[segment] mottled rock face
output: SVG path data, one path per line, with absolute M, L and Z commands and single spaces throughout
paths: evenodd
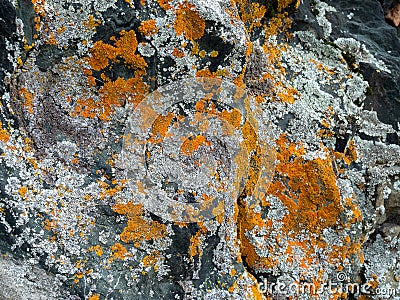
M 396 27 L 396 4 L 372 0 L 338 1 L 204 1 L 200 0 L 106 1 L 0 0 L 0 194 L 0 298 L 15 299 L 71 299 L 313 299 L 317 293 L 319 299 L 398 299 L 399 288 L 400 176 L 399 116 L 400 106 L 400 49 L 398 33 L 384 20 L 389 18 Z M 342 290 L 329 288 L 329 283 L 342 285 Z

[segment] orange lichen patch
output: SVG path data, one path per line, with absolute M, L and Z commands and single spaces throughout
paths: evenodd
M 251 124 L 248 121 L 243 125 L 242 130 L 242 131 L 247 150 L 249 154 L 253 151 L 256 150 L 257 141 L 258 139 L 257 134 Z
M 282 58 L 282 52 L 287 51 L 288 46 L 283 43 L 276 44 L 273 39 L 269 39 L 283 32 L 286 32 L 291 27 L 292 21 L 288 18 L 287 13 L 280 13 L 270 19 L 267 25 L 263 25 L 257 21 L 258 19 L 246 13 L 252 5 L 245 0 L 241 0 L 236 2 L 241 12 L 241 18 L 246 24 L 247 30 L 251 33 L 253 27 L 260 26 L 262 25 L 265 33 L 264 43 L 262 47 L 268 59 L 269 63 L 259 78 L 257 78 L 261 85 L 266 85 L 270 87 L 267 91 L 262 94 L 257 100 L 260 104 L 268 98 L 274 101 L 279 101 L 293 103 L 299 95 L 298 91 L 285 81 L 286 71 L 281 62 Z M 253 46 L 249 41 L 246 56 L 247 60 L 253 51 Z M 236 84 L 242 84 L 245 69 L 244 67 L 243 73 L 234 81 L 241 81 Z
M 160 253 L 159 251 L 155 251 L 149 255 L 146 255 L 141 261 L 143 265 L 145 268 L 152 267 L 153 267 L 155 272 L 159 271 L 158 270 L 158 268 L 157 263 L 160 257 Z
M 293 104 L 296 98 L 296 96 L 299 96 L 300 94 L 296 89 L 290 86 L 289 86 L 285 88 L 284 88 L 279 91 L 276 92 L 276 97 L 273 97 L 274 100 L 279 100 L 279 101 L 288 103 Z M 277 83 L 278 86 L 282 86 L 282 83 L 278 82 Z
M 71 159 L 71 163 L 76 164 L 76 165 L 79 164 L 80 161 L 79 158 L 75 157 Z
M 46 44 L 51 45 L 57 45 L 58 43 L 54 36 L 54 34 L 55 33 L 51 32 L 50 31 L 48 39 L 46 40 Z
M 238 280 L 235 280 L 231 286 L 226 290 L 231 293 L 236 293 L 240 291 L 244 288 L 247 290 L 251 290 L 251 295 L 249 295 L 249 299 L 247 296 L 246 299 L 262 300 L 265 299 L 269 299 L 264 296 L 262 291 L 260 290 L 259 286 L 256 281 L 256 280 L 253 276 L 249 274 L 248 276 L 252 278 L 253 283 L 248 282 L 245 287 L 242 286 L 237 283 L 241 281 L 243 282 L 244 277 L 242 275 L 238 276 Z
M 354 140 L 350 140 L 350 141 L 346 147 L 344 153 L 338 152 L 334 152 L 333 155 L 337 160 L 339 160 L 343 161 L 346 165 L 350 165 L 351 163 L 356 161 L 358 157 L 357 154 L 356 148 L 354 142 Z M 341 168 L 339 171 L 343 171 Z
M 91 55 L 87 60 L 92 70 L 99 71 L 108 68 L 110 63 L 117 63 L 122 60 L 128 67 L 134 71 L 134 76 L 130 78 L 126 79 L 118 77 L 114 82 L 110 80 L 105 73 L 101 73 L 100 77 L 104 83 L 102 87 L 98 90 L 100 99 L 96 101 L 92 98 L 78 100 L 75 108 L 75 112 L 84 117 L 88 117 L 93 118 L 97 116 L 104 121 L 109 120 L 116 107 L 121 107 L 127 101 L 136 105 L 143 99 L 144 95 L 147 91 L 147 85 L 143 82 L 142 78 L 146 73 L 147 64 L 141 55 L 136 54 L 138 44 L 134 30 L 128 31 L 120 31 L 120 38 L 113 37 L 109 40 L 114 41 L 114 45 L 107 44 L 102 41 L 96 42 L 90 51 Z M 91 70 L 83 70 L 88 77 L 88 81 L 91 86 L 96 86 L 96 80 L 92 75 Z
M 208 146 L 209 148 L 212 144 L 211 142 L 206 139 L 203 135 L 197 135 L 197 136 L 186 139 L 181 146 L 181 152 L 188 156 L 192 155 L 195 151 L 197 151 L 199 147 L 204 146 Z
M 372 276 L 373 280 L 370 280 L 368 283 L 370 287 L 374 290 L 379 286 L 378 276 L 375 274 L 370 275 Z
M 100 296 L 98 294 L 94 294 L 90 296 L 89 295 L 88 300 L 100 300 Z
M 152 142 L 156 142 L 163 138 L 167 136 L 167 133 L 172 120 L 175 116 L 173 113 L 169 112 L 166 116 L 160 115 L 154 122 L 152 128 L 152 136 L 153 134 Z
M 5 142 L 3 143 L 7 143 L 10 137 L 10 136 L 9 132 L 5 129 L 2 129 L 2 122 L 0 122 L 0 141 Z
M 161 7 L 166 11 L 172 8 L 172 7 L 169 3 L 172 1 L 170 0 L 158 0 L 158 3 L 160 6 Z
M 110 197 L 114 196 L 118 193 L 122 191 L 124 189 L 127 182 L 126 180 L 113 180 L 111 184 L 112 185 L 110 185 L 103 181 L 99 180 L 98 183 L 102 191 L 101 191 L 99 196 L 102 201 L 105 197 Z
M 219 52 L 215 50 L 214 50 L 210 52 L 210 57 L 214 58 L 218 56 L 219 54 Z
M 91 29 L 94 29 L 95 28 L 101 24 L 101 20 L 96 20 L 93 15 L 89 15 L 89 17 L 88 21 L 84 22 L 84 24 L 87 28 Z
M 204 33 L 205 27 L 205 22 L 204 20 L 197 11 L 195 6 L 193 4 L 183 3 L 178 8 L 176 12 L 176 19 L 174 23 L 174 27 L 176 32 L 178 36 L 183 33 L 186 39 L 191 40 L 196 40 L 202 37 Z
M 299 1 L 297 0 L 278 0 L 278 6 L 277 8 L 280 13 L 283 9 L 284 9 L 288 7 L 294 3 L 296 2 L 296 7 L 298 7 L 299 3 Z
M 250 287 L 250 288 L 252 292 L 252 299 L 257 300 L 264 300 L 265 298 L 257 283 L 256 283 Z
M 25 197 L 26 193 L 27 195 L 28 188 L 24 186 L 22 186 L 18 191 L 18 192 L 21 197 Z
M 158 31 L 157 25 L 155 20 L 149 20 L 145 21 L 142 21 L 138 29 L 143 35 L 147 36 L 151 36 L 157 33 Z
M 138 75 L 142 75 L 146 74 L 145 69 L 147 65 L 143 58 L 139 55 L 135 54 L 137 49 L 138 43 L 135 32 L 133 30 L 129 31 L 122 30 L 120 33 L 120 38 L 115 41 L 116 51 L 117 51 L 117 55 L 123 59 L 127 65 L 135 70 L 139 71 Z
M 342 209 L 340 202 L 340 196 L 338 188 L 336 184 L 336 179 L 330 159 L 323 159 L 305 160 L 298 154 L 305 154 L 305 149 L 287 141 L 283 135 L 277 142 L 279 149 L 277 159 L 281 162 L 276 166 L 276 171 L 280 174 L 282 179 L 286 178 L 286 180 L 275 180 L 270 187 L 270 192 L 281 200 L 289 210 L 289 214 L 285 217 L 284 222 L 291 230 L 295 229 L 299 231 L 305 229 L 312 233 L 320 234 L 323 229 L 327 227 L 331 227 L 337 223 Z
M 201 50 L 200 52 L 199 50 L 199 54 L 200 58 L 204 58 L 206 55 L 206 51 L 205 50 Z
M 89 252 L 95 252 L 96 255 L 100 257 L 101 255 L 102 257 L 103 251 L 103 250 L 101 246 L 100 245 L 96 245 L 94 246 L 90 246 L 88 249 Z
M 20 95 L 23 97 L 24 101 L 23 106 L 24 106 L 28 109 L 29 113 L 33 113 L 33 100 L 35 96 L 35 95 L 30 92 L 25 88 L 21 88 L 19 91 L 19 95 Z
M 143 218 L 143 206 L 140 204 L 134 204 L 133 202 L 129 202 L 126 204 L 117 204 L 113 206 L 113 210 L 118 213 L 126 216 L 128 220 L 128 224 L 120 235 L 121 241 L 126 243 L 131 242 L 135 243 L 143 241 L 147 241 L 164 237 L 167 235 L 166 225 L 158 222 L 157 221 L 147 220 Z
M 191 54 L 194 55 L 198 55 L 200 50 L 199 49 L 199 44 L 197 42 L 193 41 L 192 40 L 192 45 Z
M 128 252 L 126 248 L 120 243 L 116 243 L 116 244 L 110 247 L 111 252 L 111 256 L 110 261 L 117 260 L 115 259 L 122 260 L 132 256 L 132 253 Z
M 357 152 L 355 146 L 353 138 L 349 143 L 347 147 L 346 148 L 345 154 L 343 159 L 346 164 L 349 165 L 353 162 L 357 160 L 358 156 L 357 157 Z
M 240 127 L 242 119 L 242 115 L 240 111 L 237 109 L 232 109 L 230 112 L 226 110 L 222 111 L 220 114 L 221 117 L 234 127 L 238 129 Z
M 126 100 L 131 103 L 137 104 L 143 99 L 144 95 L 147 90 L 147 86 L 143 82 L 140 77 L 134 77 L 126 80 L 119 77 L 114 81 L 107 81 L 99 90 L 101 96 L 100 101 L 95 101 L 91 98 L 85 99 L 86 100 L 78 99 L 75 111 L 82 116 L 93 118 L 97 116 L 102 120 L 108 120 L 114 111 L 115 108 L 123 106 Z
M 156 264 L 157 260 L 158 259 L 156 255 L 146 255 L 142 260 L 142 262 L 145 267 L 152 266 Z M 158 251 L 157 254 L 159 254 Z
M 241 20 L 243 21 L 246 26 L 247 29 L 251 32 L 253 29 L 261 26 L 261 21 L 267 11 L 265 5 L 263 5 L 257 2 L 252 2 L 248 0 L 235 0 L 234 2 L 238 8 L 240 15 Z
M 57 228 L 58 226 L 56 221 L 54 220 L 48 220 L 48 219 L 43 222 L 43 224 L 44 228 L 49 231 Z
M 203 70 L 198 70 L 196 73 L 196 77 L 205 77 L 216 78 L 217 76 L 215 72 L 212 72 L 208 69 L 201 69 Z
M 192 261 L 194 256 L 199 255 L 200 258 L 202 255 L 202 253 L 201 244 L 204 238 L 204 236 L 207 232 L 207 228 L 201 223 L 199 223 L 200 227 L 200 228 L 196 233 L 196 234 L 191 237 L 190 240 L 189 251 L 189 255 Z
M 171 54 L 175 57 L 180 58 L 184 57 L 185 56 L 184 52 L 178 49 L 179 48 L 174 48 L 174 49 Z
M 115 47 L 111 45 L 103 43 L 103 41 L 97 41 L 94 45 L 92 49 L 90 50 L 91 56 L 88 61 L 92 69 L 98 71 L 107 67 L 109 63 L 109 60 L 114 60 L 117 54 L 117 51 Z
M 344 212 L 353 211 L 353 217 L 347 219 L 348 223 L 360 222 L 361 214 L 356 204 L 349 201 L 342 203 L 330 157 L 324 159 L 318 158 L 311 160 L 307 160 L 302 157 L 307 151 L 302 145 L 290 142 L 283 134 L 277 141 L 278 150 L 277 157 L 276 175 L 268 189 L 267 194 L 277 197 L 287 209 L 287 213 L 282 219 L 281 235 L 291 238 L 286 247 L 285 254 L 289 257 L 287 263 L 293 263 L 294 259 L 303 268 L 307 269 L 315 265 L 314 258 L 317 251 L 322 248 L 328 256 L 328 261 L 334 264 L 340 264 L 346 259 L 356 254 L 361 260 L 362 252 L 362 240 L 345 240 L 343 247 L 330 247 L 328 243 L 321 238 L 323 230 L 327 228 L 347 228 L 349 224 L 343 224 L 343 218 Z M 271 268 L 278 264 L 282 251 L 279 237 L 273 239 L 276 246 L 269 246 L 271 255 L 267 257 L 261 257 L 257 254 L 255 246 L 247 239 L 246 232 L 264 229 L 267 233 L 264 238 L 268 239 L 273 227 L 273 220 L 261 217 L 260 213 L 253 212 L 253 207 L 249 207 L 242 201 L 239 202 L 238 219 L 239 237 L 241 241 L 241 252 L 247 263 L 254 268 Z M 268 207 L 269 203 L 262 198 L 261 206 Z M 305 255 L 293 257 L 294 253 L 298 253 L 296 249 L 301 251 Z M 299 237 L 306 232 L 309 240 L 303 240 Z
M 57 33 L 59 34 L 63 33 L 66 29 L 66 28 L 67 27 L 63 26 L 57 29 Z
M 232 293 L 236 290 L 238 290 L 239 287 L 238 286 L 237 281 L 235 281 L 232 286 L 228 288 L 228 290 L 231 294 Z
M 239 204 L 238 215 L 237 214 L 238 226 L 238 231 L 239 235 L 241 255 L 248 265 L 252 267 L 257 267 L 261 258 L 259 256 L 256 252 L 256 249 L 246 236 L 245 234 L 250 231 L 257 226 L 261 228 L 266 227 L 265 220 L 261 217 L 261 213 L 255 213 L 253 209 L 246 206 L 244 202 L 241 201 Z M 278 263 L 275 261 L 267 261 L 264 258 L 263 265 L 265 266 L 272 267 Z

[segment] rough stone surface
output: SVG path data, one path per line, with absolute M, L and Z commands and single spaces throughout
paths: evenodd
M 400 229 L 400 41 L 397 29 L 387 22 L 389 9 L 393 14 L 396 2 L 371 0 L 235 1 L 114 0 L 110 1 L 0 0 L 0 287 L 0 299 L 394 299 L 399 299 Z M 141 150 L 144 142 L 129 135 L 139 128 L 150 128 L 143 157 L 148 173 L 160 182 L 151 187 L 174 199 L 197 203 L 216 198 L 200 175 L 186 183 L 182 174 L 194 175 L 208 158 L 218 166 L 211 170 L 218 187 L 224 192 L 224 167 L 229 166 L 240 175 L 235 187 L 240 193 L 213 211 L 213 217 L 193 222 L 183 222 L 199 212 L 180 220 L 168 209 L 168 219 L 143 204 L 143 196 L 160 205 L 156 192 L 148 193 L 147 185 L 128 176 L 139 161 L 121 154 L 126 147 Z M 199 101 L 181 101 L 179 105 L 164 108 L 169 84 L 200 80 L 213 78 L 217 88 L 207 80 Z M 153 99 L 140 120 L 132 124 L 132 110 L 149 100 Z M 169 141 L 172 146 L 186 133 L 177 159 L 162 143 Z M 190 119 L 190 125 L 203 132 L 196 135 L 180 131 L 179 126 Z M 224 81 L 239 88 L 229 97 Z M 232 159 L 228 150 L 245 149 Z M 363 290 L 346 289 L 349 284 L 367 287 Z M 328 282 L 341 285 L 342 290 L 326 287 Z M 191 100 L 199 95 L 197 89 L 188 91 Z M 190 188 L 178 188 L 177 177 Z M 240 109 L 232 104 L 243 96 Z M 209 98 L 214 93 L 224 101 Z

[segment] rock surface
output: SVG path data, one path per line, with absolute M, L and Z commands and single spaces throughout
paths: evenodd
M 396 29 L 385 21 L 385 10 L 391 9 L 395 26 L 394 6 L 376 0 L 232 1 L 115 0 L 107 1 L 0 0 L 0 167 L 0 299 L 296 299 L 347 299 L 399 299 L 400 165 L 399 127 L 400 115 L 400 39 Z M 212 208 L 212 217 L 197 219 L 204 208 L 222 194 L 225 198 L 221 205 Z M 162 205 L 165 195 L 181 203 L 175 211 Z M 134 155 L 123 155 L 127 149 L 142 149 L 143 162 Z M 142 180 L 131 180 L 140 173 L 139 164 L 146 167 Z M 179 217 L 181 207 L 199 207 Z M 136 120 L 132 111 L 139 107 L 145 112 Z M 149 130 L 141 141 L 139 128 Z M 343 290 L 327 287 L 328 283 L 340 285 Z M 236 193 L 224 194 L 225 189 L 233 187 Z M 349 284 L 365 288 L 349 291 Z M 173 98 L 182 99 L 170 106 L 166 105 Z M 209 186 L 213 182 L 218 193 Z

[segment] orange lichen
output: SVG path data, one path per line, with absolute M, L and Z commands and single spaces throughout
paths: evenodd
M 219 52 L 215 50 L 214 50 L 210 52 L 210 57 L 214 58 L 218 56 Z
M 266 83 L 270 88 L 263 96 L 268 96 L 274 101 L 280 101 L 289 103 L 293 103 L 300 94 L 296 89 L 286 82 L 284 80 L 286 73 L 286 71 L 281 62 L 282 52 L 287 51 L 287 44 L 277 44 L 269 41 L 269 37 L 275 36 L 282 32 L 286 32 L 291 25 L 291 20 L 288 18 L 286 13 L 283 14 L 278 14 L 269 21 L 268 25 L 264 26 L 265 37 L 265 41 L 262 47 L 269 60 L 268 66 L 259 79 L 261 84 Z M 262 102 L 262 97 L 257 100 Z
M 59 34 L 63 33 L 66 29 L 66 28 L 67 27 L 63 26 L 59 28 L 57 28 L 57 33 Z
M 185 56 L 184 52 L 178 49 L 179 48 L 174 48 L 174 49 L 171 54 L 176 57 L 179 58 L 181 58 Z
M 22 186 L 18 191 L 18 192 L 21 197 L 25 197 L 26 193 L 27 195 L 28 188 L 24 186 Z
M 103 41 L 97 41 L 94 45 L 92 49 L 90 50 L 91 56 L 88 61 L 92 69 L 98 71 L 107 67 L 109 63 L 109 60 L 114 60 L 117 54 L 117 51 L 115 47 L 111 45 L 103 43 Z
M 103 250 L 101 246 L 100 245 L 96 245 L 94 246 L 90 246 L 88 249 L 89 252 L 95 252 L 96 255 L 100 257 L 101 255 L 102 257 L 103 251 Z
M 88 300 L 100 300 L 100 296 L 98 294 L 94 294 L 90 296 L 89 296 Z
M 161 115 L 157 117 L 157 119 L 153 122 L 152 127 L 152 136 L 150 140 L 148 140 L 152 143 L 158 143 L 162 141 L 167 135 L 168 130 L 172 120 L 175 117 L 173 113 L 169 112 L 166 116 Z
M 54 34 L 55 33 L 51 32 L 50 31 L 48 39 L 46 40 L 46 44 L 51 45 L 57 45 L 58 43 L 54 36 Z
M 127 79 L 119 77 L 114 81 L 110 80 L 103 72 L 100 76 L 104 84 L 99 90 L 100 97 L 97 101 L 92 98 L 83 99 L 79 99 L 75 108 L 75 112 L 84 117 L 88 117 L 92 118 L 97 117 L 104 121 L 109 120 L 115 108 L 123 105 L 127 101 L 134 104 L 138 103 L 143 99 L 144 95 L 147 91 L 147 85 L 143 82 L 142 78 L 146 73 L 146 69 L 147 65 L 145 61 L 140 55 L 136 54 L 138 44 L 134 30 L 128 31 L 120 31 L 120 39 L 113 37 L 109 40 L 114 41 L 114 45 L 107 44 L 102 41 L 96 42 L 90 51 L 91 55 L 87 60 L 92 70 L 98 71 L 107 69 L 110 63 L 118 63 L 122 59 L 126 66 L 133 70 L 133 77 Z M 96 81 L 89 69 L 85 73 L 88 77 L 88 83 L 92 86 L 96 86 Z
M 142 21 L 138 29 L 143 35 L 147 36 L 151 36 L 157 33 L 158 31 L 157 25 L 155 20 L 149 20 L 145 21 Z
M 190 238 L 189 253 L 189 255 L 191 259 L 192 260 L 194 256 L 199 255 L 200 258 L 202 255 L 202 253 L 201 244 L 204 238 L 204 236 L 207 232 L 207 229 L 200 221 L 199 226 L 200 224 L 200 229 Z
M 206 51 L 205 50 L 201 50 L 200 52 L 199 50 L 199 54 L 200 58 L 204 58 L 206 55 Z
M 158 268 L 157 263 L 160 257 L 160 253 L 159 251 L 155 251 L 150 254 L 151 255 L 146 255 L 141 261 L 143 265 L 145 268 L 152 267 L 153 267 L 154 271 L 157 272 L 159 267 Z M 145 273 L 143 272 L 142 272 L 143 274 Z
M 92 29 L 93 29 L 100 25 L 101 24 L 101 20 L 96 20 L 93 15 L 89 15 L 89 17 L 88 21 L 84 22 L 84 24 L 87 28 Z
M 204 146 L 208 146 L 209 148 L 212 144 L 211 142 L 206 139 L 203 135 L 198 135 L 193 138 L 189 138 L 185 140 L 181 146 L 182 153 L 183 153 L 188 156 L 192 155 L 195 151 L 197 151 L 199 147 Z
M 208 77 L 213 78 L 217 77 L 216 73 L 214 72 L 212 72 L 208 69 L 201 69 L 203 70 L 198 70 L 196 73 L 196 77 Z
M 99 180 L 98 182 L 99 186 L 102 190 L 99 195 L 99 197 L 102 201 L 105 197 L 110 197 L 114 196 L 125 188 L 126 180 L 113 180 L 110 185 L 103 181 Z
M 298 248 L 304 253 L 304 257 L 295 257 L 301 267 L 306 269 L 313 266 L 313 254 L 319 248 L 323 248 L 328 256 L 328 261 L 333 264 L 339 264 L 352 255 L 356 255 L 361 258 L 361 240 L 348 240 L 340 247 L 330 247 L 328 243 L 320 238 L 324 229 L 340 227 L 344 228 L 349 226 L 343 223 L 343 213 L 349 210 L 353 211 L 353 217 L 346 219 L 348 223 L 360 222 L 361 218 L 361 213 L 356 204 L 349 200 L 345 203 L 341 202 L 339 190 L 336 184 L 336 178 L 329 154 L 326 159 L 318 158 L 311 160 L 307 160 L 302 157 L 307 151 L 302 145 L 289 142 L 284 134 L 277 141 L 278 150 L 277 157 L 276 175 L 268 189 L 267 194 L 277 197 L 287 209 L 287 213 L 282 219 L 282 225 L 281 234 L 291 238 L 286 247 L 285 253 L 289 256 L 288 264 L 293 262 L 293 255 Z M 239 202 L 238 217 L 239 237 L 241 241 L 241 252 L 247 263 L 254 268 L 271 268 L 279 262 L 281 250 L 280 237 L 276 238 L 276 248 L 270 246 L 270 257 L 261 257 L 257 254 L 255 246 L 247 239 L 246 232 L 264 229 L 267 233 L 266 238 L 269 238 L 269 233 L 272 229 L 273 221 L 266 218 L 262 218 L 261 213 L 255 213 L 252 207 L 248 207 L 244 202 Z M 301 235 L 307 231 L 309 240 L 301 240 Z M 262 206 L 268 207 L 269 203 L 262 198 Z
M 183 3 L 178 8 L 176 14 L 176 19 L 174 23 L 174 27 L 176 32 L 178 36 L 183 33 L 186 39 L 191 40 L 196 40 L 202 37 L 204 33 L 205 27 L 205 22 L 204 20 L 197 11 L 195 6 L 193 4 Z
M 79 99 L 77 102 L 76 112 L 78 112 L 81 116 L 93 118 L 97 116 L 102 120 L 108 120 L 116 107 L 121 107 L 125 102 L 127 100 L 132 103 L 139 103 L 147 89 L 147 87 L 143 82 L 140 77 L 129 78 L 128 80 L 119 77 L 114 81 L 107 81 L 99 90 L 101 97 L 101 101 L 95 102 L 91 97 L 85 100 Z
M 241 19 L 245 24 L 250 33 L 253 29 L 261 26 L 261 21 L 267 11 L 265 5 L 263 5 L 257 2 L 252 2 L 248 0 L 235 0 L 235 3 L 239 10 Z
M 58 226 L 56 221 L 54 220 L 48 220 L 48 219 L 43 222 L 43 224 L 44 228 L 49 231 L 57 228 Z
M 109 262 L 110 262 L 117 259 L 119 260 L 123 260 L 127 258 L 132 256 L 132 253 L 128 252 L 126 248 L 120 243 L 116 243 L 116 244 L 110 247 L 111 253 L 111 257 Z
M 158 0 L 158 3 L 160 6 L 161 7 L 165 10 L 167 11 L 168 10 L 172 8 L 172 6 L 170 4 L 171 0 Z
M 300 2 L 299 0 L 278 0 L 278 6 L 277 8 L 279 12 L 280 12 L 291 5 L 293 5 L 295 2 L 295 7 L 297 8 L 299 6 Z
M 128 224 L 120 235 L 121 241 L 126 243 L 131 242 L 137 243 L 143 241 L 148 241 L 154 239 L 158 239 L 166 236 L 167 234 L 166 225 L 155 221 L 143 219 L 143 206 L 140 204 L 134 204 L 133 202 L 129 202 L 126 204 L 117 204 L 113 206 L 113 210 L 118 213 L 126 216 L 128 220 Z
M 120 37 L 115 43 L 117 54 L 120 57 L 125 61 L 125 64 L 135 70 L 137 75 L 145 75 L 146 72 L 145 69 L 147 65 L 143 58 L 139 55 L 135 54 L 138 44 L 134 30 L 128 31 L 122 30 L 120 33 Z
M 2 122 L 0 122 L 0 141 L 5 142 L 3 143 L 7 143 L 10 137 L 9 133 L 6 129 L 2 129 Z
M 226 110 L 223 110 L 220 115 L 221 115 L 221 117 L 234 127 L 238 129 L 240 127 L 242 119 L 242 115 L 240 111 L 237 109 L 232 109 L 230 112 Z
M 349 143 L 347 147 L 346 148 L 345 154 L 343 158 L 345 163 L 348 165 L 349 165 L 353 162 L 357 160 L 357 152 L 355 146 L 353 138 Z
M 19 91 L 19 95 L 23 96 L 24 101 L 23 104 L 26 108 L 28 108 L 29 113 L 33 113 L 33 100 L 35 96 L 34 94 L 33 94 L 25 88 L 21 88 Z

